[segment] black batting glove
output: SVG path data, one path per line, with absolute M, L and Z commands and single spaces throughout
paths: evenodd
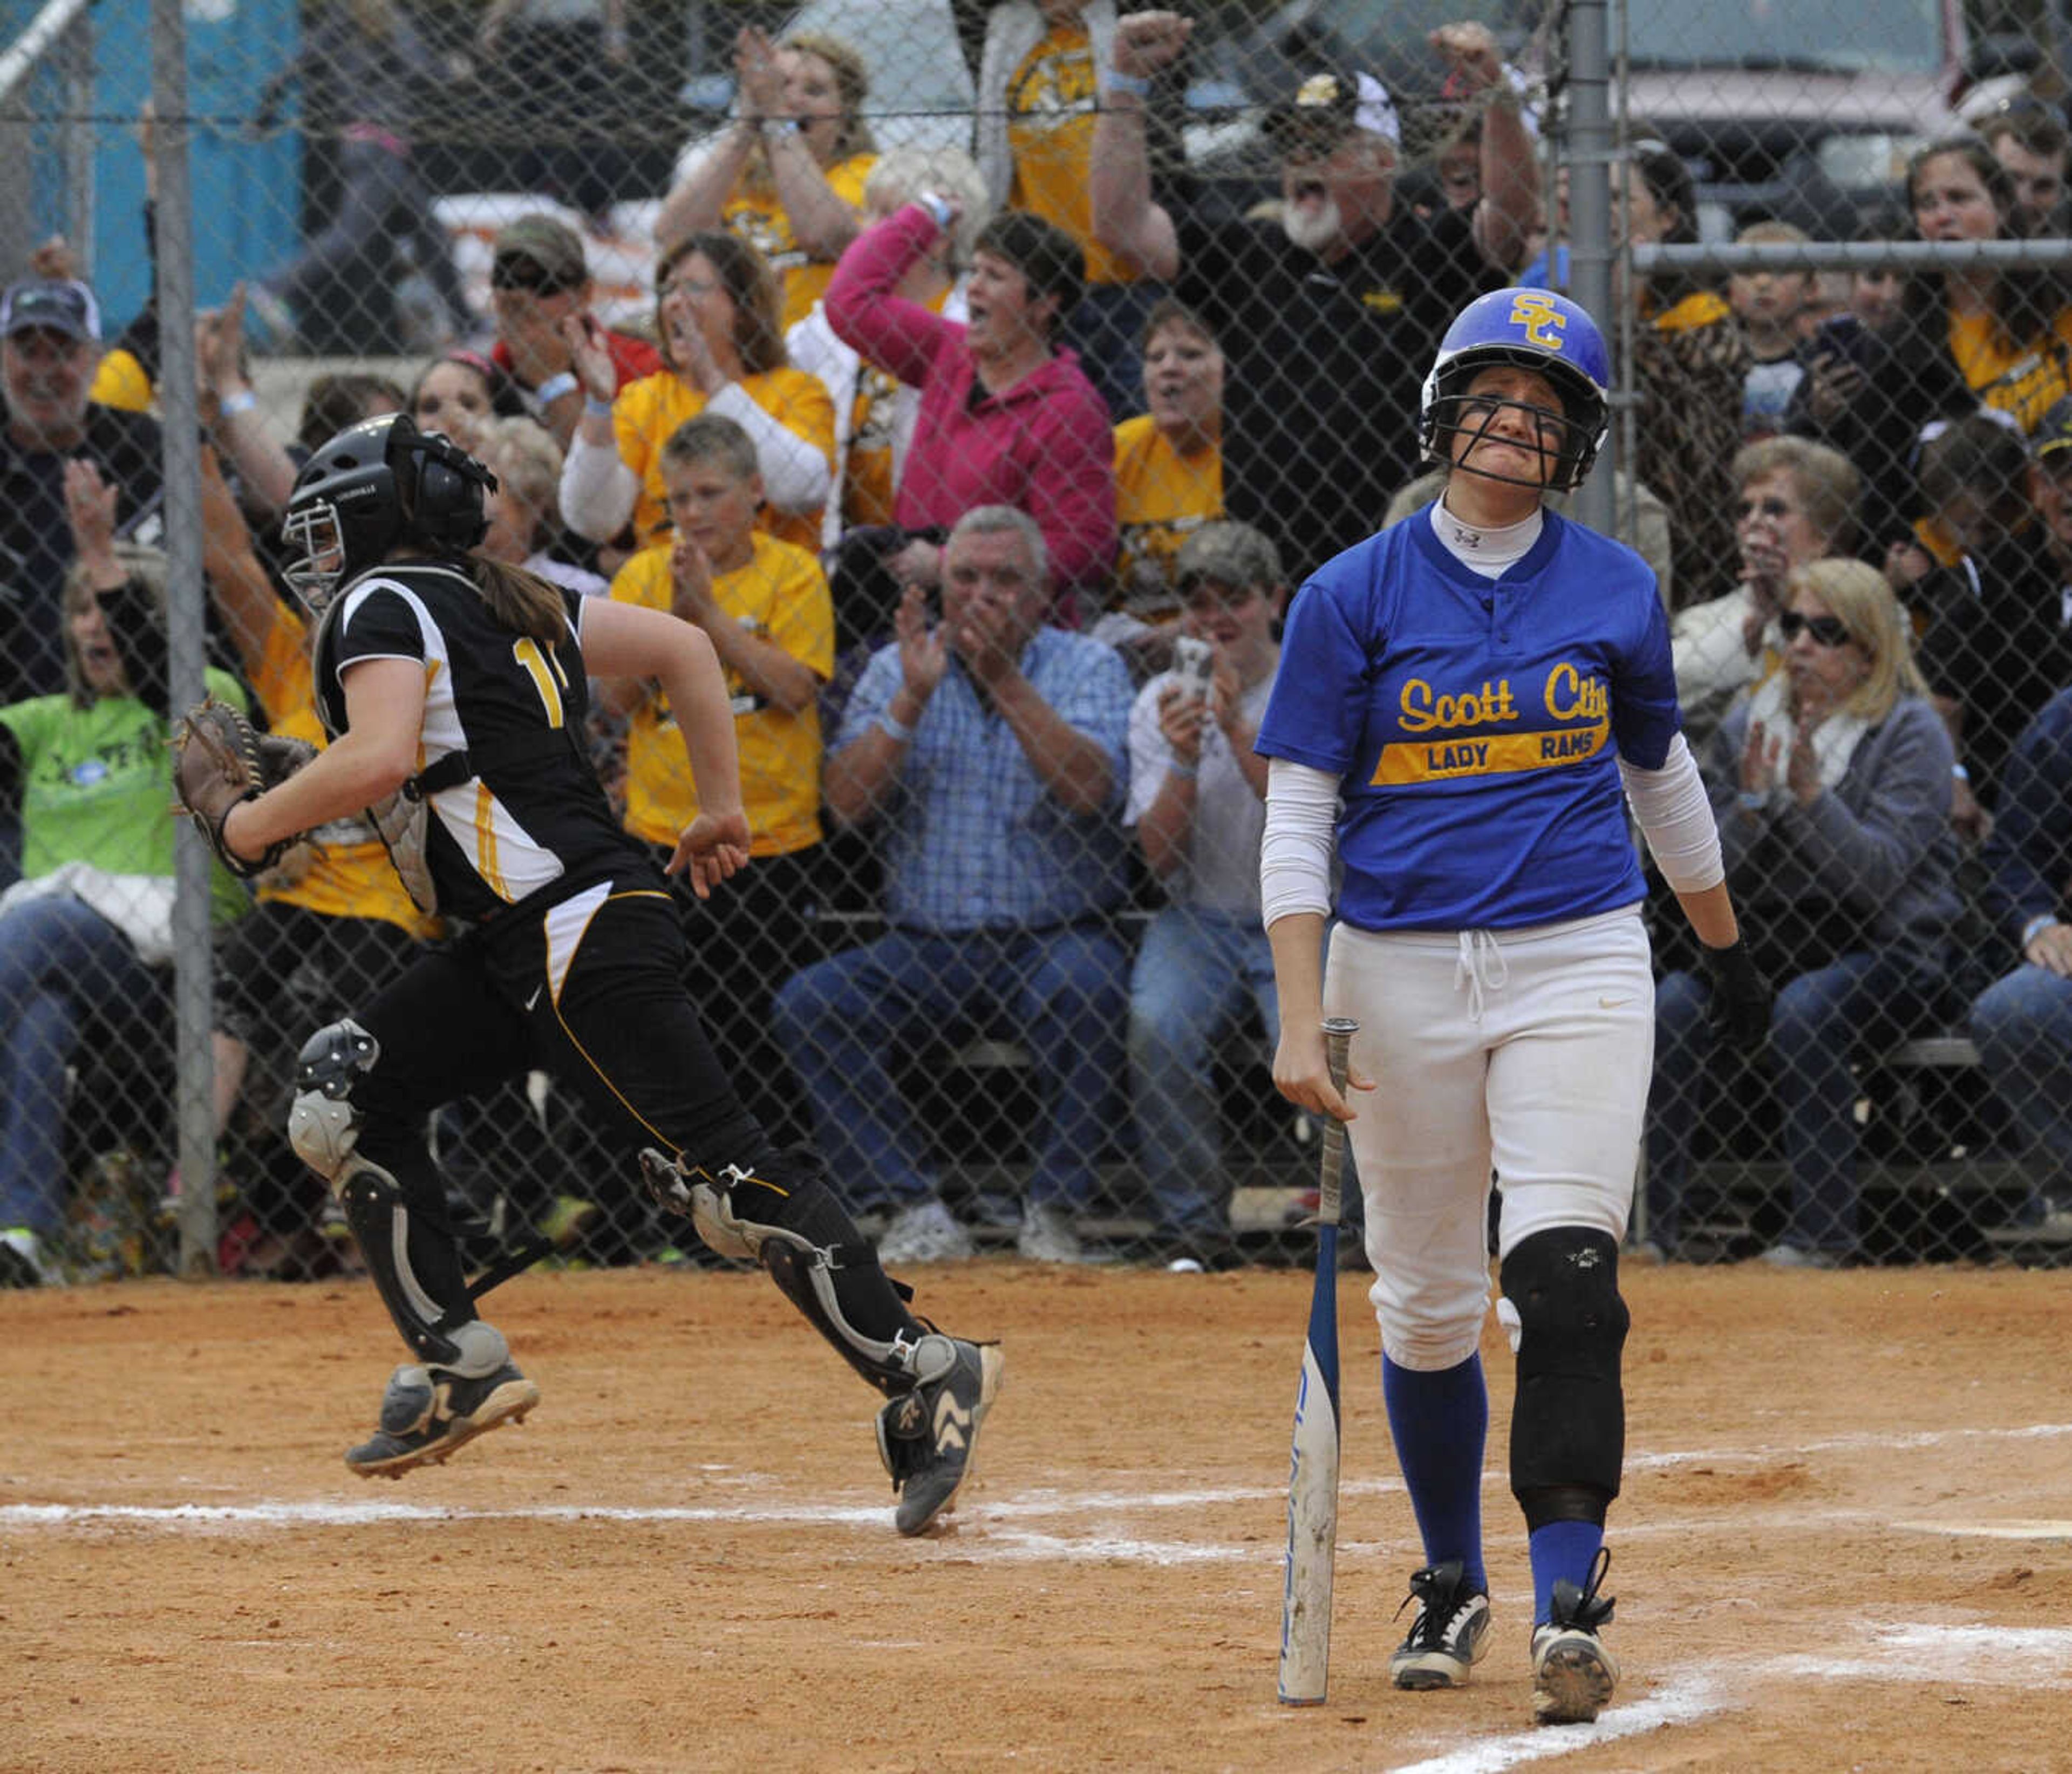
M 1716 1032 L 1734 1048 L 1752 1055 L 1760 1051 L 1768 1039 L 1774 994 L 1771 986 L 1756 965 L 1745 941 L 1739 937 L 1727 948 L 1702 947 L 1703 964 L 1710 989 L 1710 1020 Z

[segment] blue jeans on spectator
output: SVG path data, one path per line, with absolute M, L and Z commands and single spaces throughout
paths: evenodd
M 1997 981 L 1974 1002 L 1969 1015 L 1970 1031 L 1992 1087 L 2012 1115 L 2031 1169 L 2031 1192 L 2021 1217 L 2033 1224 L 2054 1206 L 2072 1205 L 2066 1198 L 2072 1188 L 2072 982 L 2037 965 L 2025 965 Z
M 120 930 L 76 897 L 62 892 L 25 901 L 0 916 L 0 1228 L 25 1227 L 47 1238 L 59 1229 L 67 1205 L 64 1150 L 68 1066 L 88 1019 L 120 1007 L 156 1004 L 158 981 Z
M 1934 963 L 1890 952 L 1855 952 L 1782 984 L 1773 1006 L 1767 1067 L 1782 1114 L 1784 1144 L 1792 1182 L 1792 1209 L 1782 1243 L 1846 1257 L 1856 1254 L 1858 1238 L 1857 1130 L 1853 1112 L 1859 1090 L 1849 1062 L 1864 1044 L 1897 1043 L 1931 1015 L 1942 975 Z M 1709 1019 L 1709 988 L 1700 974 L 1683 971 L 1667 976 L 1658 986 L 1656 1053 L 1646 1134 L 1648 1237 L 1673 1251 L 1681 1233 L 1680 1211 L 1688 1175 L 1691 1137 L 1712 1093 L 1708 1068 L 1716 1040 Z
M 802 970 L 783 986 L 772 1006 L 778 1037 L 806 1094 L 832 1184 L 853 1213 L 916 1205 L 935 1192 L 924 1131 L 896 1085 L 893 1060 L 961 1027 L 1004 1032 L 1027 1048 L 1043 1113 L 1026 1202 L 1077 1212 L 1092 1200 L 1095 1159 L 1112 1131 L 1111 1109 L 1122 1068 L 1127 956 L 1108 929 L 1092 924 L 1026 933 L 1011 930 L 936 935 L 898 930 Z
M 1216 1044 L 1253 1004 L 1259 1008 L 1269 1048 L 1278 1043 L 1279 1023 L 1271 947 L 1256 916 L 1239 918 L 1177 905 L 1157 912 L 1145 930 L 1131 978 L 1128 1049 L 1139 1164 L 1146 1179 L 1157 1235 L 1168 1237 L 1201 1232 L 1227 1233 L 1229 1192 L 1221 1171 L 1220 1120 L 1211 1072 Z

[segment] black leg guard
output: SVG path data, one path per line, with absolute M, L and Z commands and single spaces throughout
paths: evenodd
M 1630 1316 L 1618 1291 L 1616 1242 L 1601 1230 L 1560 1228 L 1529 1236 L 1502 1263 L 1501 1290 L 1516 1316 L 1516 1391 L 1509 1441 L 1511 1487 L 1532 1529 L 1560 1520 L 1603 1521 L 1607 1506 L 1620 1489 L 1624 1424 L 1620 1366 Z
M 471 1378 L 493 1374 L 508 1358 L 502 1336 L 476 1318 L 457 1242 L 429 1156 L 420 1142 L 392 1120 L 369 1118 L 352 1099 L 379 1063 L 380 1048 L 372 1035 L 349 1019 L 321 1029 L 305 1043 L 298 1056 L 295 1093 L 287 1129 L 297 1154 L 327 1181 L 339 1200 L 384 1304 L 409 1347 L 420 1360 Z
M 750 1257 L 761 1262 L 787 1297 L 862 1377 L 889 1398 L 902 1395 L 948 1370 L 955 1358 L 955 1342 L 912 1316 L 897 1289 L 820 1177 L 818 1159 L 806 1151 L 767 1155 L 752 1172 L 734 1164 L 716 1175 L 650 1150 L 640 1155 L 643 1179 L 651 1194 L 664 1208 L 690 1216 L 706 1245 L 724 1255 Z
M 723 1254 L 753 1256 L 764 1265 L 779 1288 L 853 1369 L 886 1398 L 875 1423 L 878 1452 L 898 1496 L 894 1525 L 904 1536 L 923 1533 L 949 1508 L 972 1470 L 976 1435 L 999 1388 L 1003 1364 L 998 1348 L 953 1339 L 906 1312 L 903 1290 L 890 1281 L 823 1181 L 820 1159 L 807 1148 L 779 1155 L 765 1149 L 749 1169 L 734 1163 L 717 1173 L 651 1150 L 639 1155 L 643 1181 L 659 1205 L 693 1218 L 706 1244 Z

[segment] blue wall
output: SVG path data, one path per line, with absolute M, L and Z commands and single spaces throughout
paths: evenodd
M 197 299 L 204 307 L 221 303 L 236 278 L 269 270 L 294 253 L 298 238 L 300 147 L 293 134 L 263 142 L 240 140 L 239 125 L 253 113 L 260 88 L 295 51 L 300 32 L 294 0 L 186 0 L 188 70 Z M 150 272 L 142 220 L 142 156 L 131 130 L 115 120 L 134 118 L 150 91 L 150 0 L 98 0 L 93 8 L 97 135 L 93 278 L 111 336 L 137 312 L 150 294 Z M 55 167 L 37 180 L 39 239 L 64 225 L 63 196 Z M 0 31 L 12 42 L 38 10 L 35 0 L 0 0 Z M 31 96 L 38 114 L 47 115 L 60 97 L 53 85 L 43 83 Z

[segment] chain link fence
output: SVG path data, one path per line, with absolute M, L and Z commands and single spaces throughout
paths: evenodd
M 1186 40 L 1118 82 L 1113 10 L 937 1 L 224 3 L 186 10 L 207 640 L 213 682 L 280 730 L 316 739 L 304 619 L 282 581 L 278 517 L 299 461 L 343 423 L 399 408 L 486 457 L 501 478 L 487 548 L 591 594 L 684 609 L 780 653 L 730 652 L 757 864 L 709 906 L 681 895 L 697 995 L 752 1108 L 782 1137 L 817 1140 L 853 1209 L 902 1259 L 1030 1246 L 1026 1196 L 1071 1203 L 1062 1252 L 1216 1265 L 1305 1257 L 1317 1131 L 1272 1089 L 1272 986 L 1257 914 L 1258 792 L 1238 761 L 1270 685 L 1278 597 L 1328 555 L 1434 496 L 1416 449 L 1417 392 L 1446 319 L 1481 290 L 1609 280 L 1615 414 L 1605 462 L 1572 508 L 1638 547 L 1663 582 L 1690 738 L 1714 796 L 1743 920 L 1781 995 L 1769 1052 L 1745 1066 L 1714 1056 L 1674 901 L 1651 897 L 1661 1000 L 1635 1245 L 1679 1260 L 2050 1259 L 2072 1244 L 2066 1126 L 2072 1016 L 2072 404 L 2062 75 L 2054 20 L 1905 0 L 1705 14 L 1655 0 L 1590 10 L 1482 0 L 1467 39 L 1436 0 L 1202 6 Z M 166 586 L 147 14 L 113 4 L 17 14 L 0 76 L 7 267 L 29 308 L 4 319 L 9 502 L 0 740 L 10 782 L 0 969 L 10 1057 L 0 1103 L 0 1262 L 12 1279 L 93 1279 L 176 1264 L 171 828 L 152 674 Z M 256 891 L 215 883 L 212 1262 L 227 1273 L 315 1278 L 356 1265 L 343 1222 L 283 1134 L 295 1052 L 441 936 L 408 903 L 366 827 L 322 831 Z M 917 735 L 911 774 L 879 792 L 849 749 L 916 726 L 894 631 L 905 587 L 937 579 L 947 526 L 994 503 L 1034 517 L 1077 642 L 1030 676 L 1106 763 L 1114 792 L 1093 812 L 977 702 Z M 541 1233 L 568 1262 L 698 1261 L 565 1089 L 539 1073 L 441 1113 L 428 1133 L 481 1258 Z M 666 705 L 650 685 L 596 685 L 591 745 L 630 830 L 663 850 L 694 805 Z M 999 424 L 960 398 L 945 320 L 985 339 L 1013 301 L 1052 298 L 1084 380 L 1047 366 Z M 1231 722 L 1194 756 L 1159 721 L 1159 689 L 1201 639 Z M 1611 119 L 1609 227 L 1581 227 L 1603 159 L 1575 149 L 1588 114 Z M 1022 274 L 1013 288 L 971 275 L 975 249 Z

